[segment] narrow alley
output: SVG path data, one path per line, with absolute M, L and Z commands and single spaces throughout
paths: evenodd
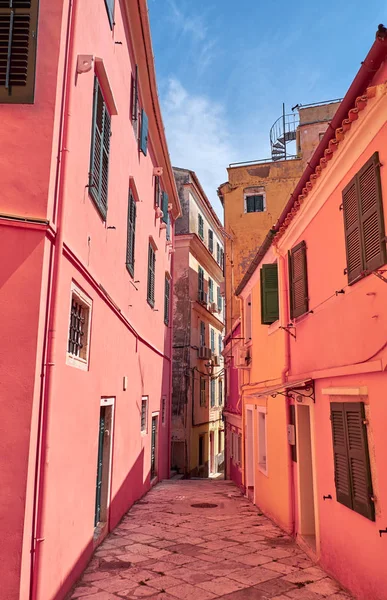
M 352 597 L 340 589 L 339 585 L 309 559 L 296 544 L 255 507 L 247 501 L 232 482 L 205 480 L 162 481 L 128 512 L 121 522 L 98 549 L 81 579 L 68 597 L 72 600 L 115 600 L 119 598 L 148 598 L 152 600 L 207 600 L 226 597 L 230 600 L 318 600 L 326 597 L 332 600 L 348 600 Z

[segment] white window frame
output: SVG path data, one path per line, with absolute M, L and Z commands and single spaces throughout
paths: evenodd
M 147 435 L 148 433 L 149 409 L 149 396 L 146 395 L 142 395 L 141 400 L 140 421 L 140 426 L 141 434 L 143 435 Z M 142 409 L 144 400 L 146 403 L 145 426 L 144 430 L 141 423 L 142 417 Z
M 267 447 L 267 411 L 266 407 L 262 406 L 257 406 L 257 416 L 258 446 L 258 465 L 259 471 L 268 477 L 268 470 Z M 264 456 L 265 460 L 262 460 Z
M 247 198 L 253 196 L 263 196 L 263 211 L 257 211 L 257 215 L 261 212 L 266 212 L 267 208 L 266 199 L 266 195 L 265 188 L 263 187 L 256 187 L 244 192 L 244 213 L 247 214 L 256 214 L 256 212 L 252 213 L 247 213 Z
M 79 302 L 83 304 L 87 310 L 86 339 L 86 357 L 76 356 L 72 354 L 68 351 L 68 343 L 69 329 L 67 332 L 67 337 L 66 342 L 67 346 L 66 355 L 66 364 L 82 370 L 87 371 L 89 367 L 90 344 L 91 330 L 92 306 L 92 299 L 72 280 L 70 291 L 70 299 L 68 315 L 69 315 L 69 319 L 68 323 L 70 327 L 71 311 L 73 296 L 76 296 Z

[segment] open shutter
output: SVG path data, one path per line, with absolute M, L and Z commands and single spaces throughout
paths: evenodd
M 363 262 L 361 232 L 358 201 L 357 181 L 356 175 L 345 188 L 342 195 L 345 233 L 346 247 L 348 284 L 352 283 L 360 277 L 363 270 Z
M 261 274 L 261 320 L 262 324 L 270 324 L 279 319 L 278 279 L 278 269 L 277 264 L 264 264 L 261 269 L 260 276 Z
M 290 266 L 290 289 L 291 319 L 296 318 L 309 311 L 309 307 L 307 273 L 306 250 L 306 243 L 303 241 L 292 249 L 290 253 L 289 268 Z
M 149 244 L 148 265 L 148 280 L 147 299 L 149 303 L 152 307 L 154 306 L 155 294 L 155 252 L 151 244 Z
M 375 520 L 375 510 L 374 503 L 372 499 L 373 494 L 369 456 L 366 425 L 364 423 L 365 418 L 364 403 L 343 403 L 343 411 L 345 418 L 349 467 L 352 492 L 352 506 L 353 510 L 373 521 Z
M 198 269 L 198 297 L 200 302 L 203 298 L 204 288 L 204 272 L 202 268 L 200 266 Z
M 163 191 L 162 194 L 162 210 L 163 214 L 162 221 L 167 224 L 168 222 L 168 195 L 167 193 Z
M 136 203 L 131 192 L 129 192 L 128 216 L 127 239 L 127 246 L 126 265 L 128 269 L 132 276 L 134 275 L 134 264 L 135 242 L 136 213 Z
M 334 473 L 337 501 L 352 509 L 352 498 L 347 445 L 347 439 L 343 403 L 331 403 L 330 407 L 333 445 L 334 463 Z
M 131 110 L 131 118 L 133 122 L 137 122 L 138 118 L 138 68 L 136 64 L 134 74 L 132 77 L 132 87 Z
M 213 253 L 213 231 L 209 229 L 208 232 L 208 246 L 209 252 Z
M 92 137 L 90 167 L 89 184 L 89 192 L 96 204 L 104 220 L 107 214 L 108 190 L 109 161 L 110 149 L 111 122 L 109 113 L 103 97 L 101 89 L 97 78 L 95 76 L 94 85 L 94 93 L 93 112 Z
M 213 290 L 213 281 L 210 277 L 208 281 L 209 298 L 209 302 L 212 303 L 214 301 Z
M 160 180 L 159 176 L 155 176 L 155 180 L 154 187 L 155 191 L 154 202 L 155 207 L 159 207 L 160 205 Z
M 211 329 L 210 342 L 211 349 L 212 353 L 215 353 L 215 333 L 214 329 Z
M 198 218 L 198 233 L 199 237 L 203 240 L 204 236 L 204 222 L 202 217 L 199 213 Z
M 145 156 L 147 155 L 148 135 L 148 118 L 144 110 L 142 108 L 141 115 L 141 121 L 140 142 L 140 150 Z
M 170 294 L 170 282 L 168 277 L 166 277 L 165 280 L 165 292 L 164 313 L 164 322 L 167 326 L 169 323 L 169 314 Z
M 0 0 L 0 103 L 33 103 L 34 99 L 36 49 L 39 0 Z
M 217 288 L 217 304 L 218 312 L 221 312 L 222 310 L 222 299 L 220 291 L 220 287 L 218 285 Z
M 363 237 L 363 246 L 364 266 L 366 271 L 372 271 L 381 267 L 387 262 L 386 257 L 386 244 L 384 240 L 385 235 L 380 176 L 380 166 L 378 153 L 376 152 L 357 174 L 358 183 L 360 218 Z
M 109 21 L 111 28 L 113 28 L 114 22 L 114 12 L 115 0 L 105 0 L 106 9 L 108 14 Z

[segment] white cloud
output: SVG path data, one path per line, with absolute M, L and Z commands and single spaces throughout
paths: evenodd
M 191 169 L 195 171 L 204 189 L 219 217 L 222 218 L 222 209 L 216 193 L 218 186 L 228 179 L 226 169 L 229 163 L 236 159 L 237 153 L 230 138 L 229 129 L 223 107 L 204 96 L 190 94 L 177 79 L 171 78 L 168 82 L 167 90 L 163 100 L 163 116 L 171 159 L 174 166 Z
M 200 14 L 189 16 L 182 11 L 177 5 L 176 0 L 167 0 L 171 10 L 171 19 L 176 28 L 182 32 L 190 34 L 195 41 L 203 41 L 207 34 L 207 28 Z

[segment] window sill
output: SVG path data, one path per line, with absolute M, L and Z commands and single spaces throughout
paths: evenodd
M 66 364 L 84 371 L 88 371 L 88 360 L 83 359 L 67 353 L 66 356 Z
M 280 327 L 280 322 L 281 321 L 277 320 L 268 327 L 268 335 L 270 335 L 277 331 Z

